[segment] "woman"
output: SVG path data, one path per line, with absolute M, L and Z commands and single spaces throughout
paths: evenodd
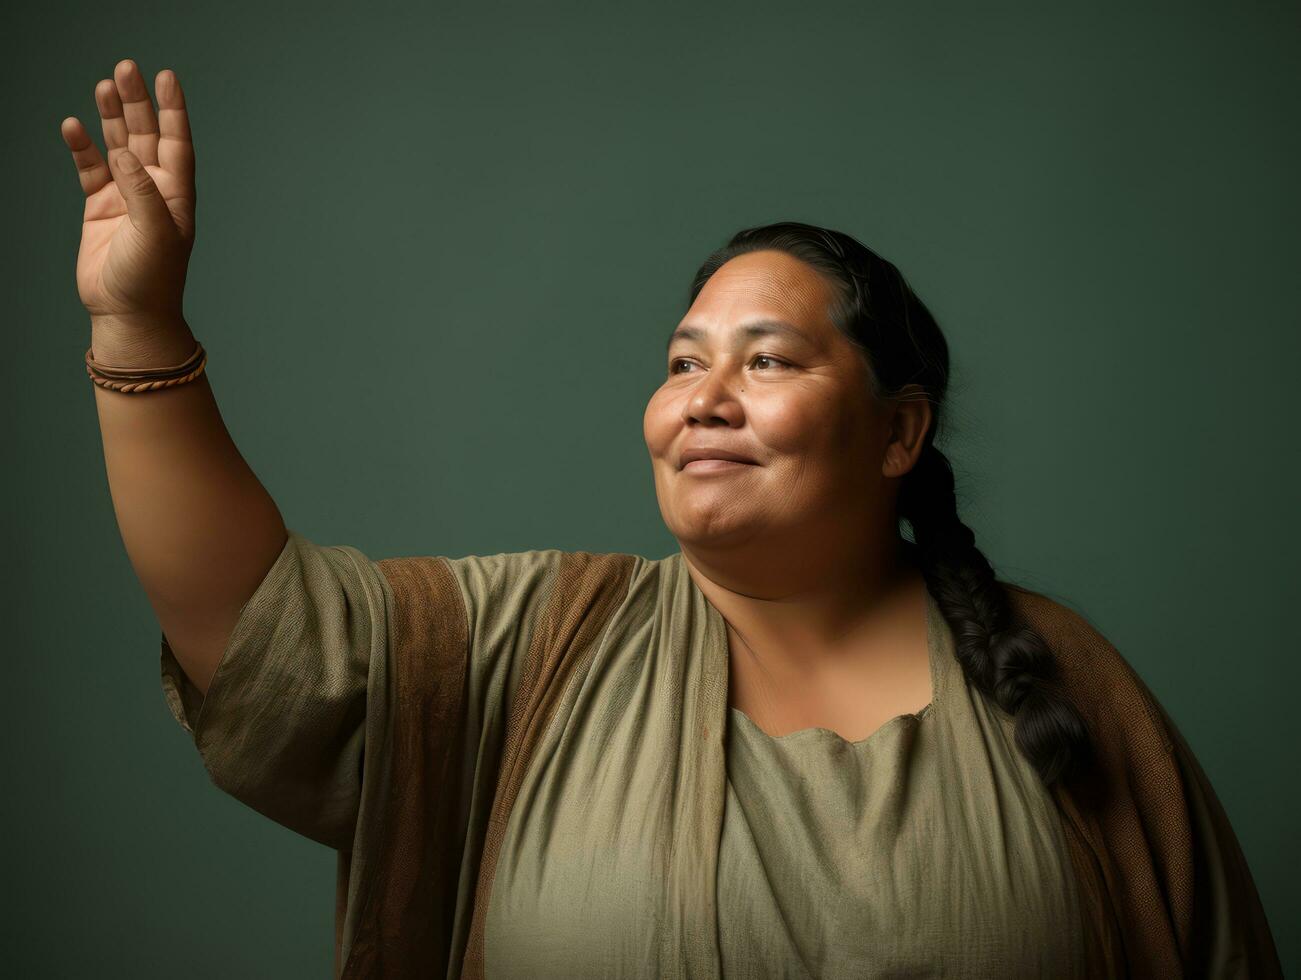
M 956 512 L 952 471 L 935 443 L 948 383 L 948 352 L 939 327 L 893 266 L 847 235 L 791 221 L 741 232 L 702 265 L 667 351 L 665 379 L 645 408 L 644 431 L 663 519 L 682 547 L 668 558 L 546 550 L 482 556 L 372 560 L 353 547 L 321 547 L 288 528 L 225 434 L 180 302 L 193 231 L 193 154 L 182 93 L 173 73 L 159 72 L 157 115 L 134 63 L 125 60 L 96 88 L 109 162 L 74 118 L 62 125 L 89 200 L 77 281 L 93 323 L 87 367 L 95 386 L 113 498 L 128 551 L 162 624 L 162 678 L 169 705 L 219 787 L 287 827 L 339 850 L 335 960 L 339 976 L 1094 976 L 1280 976 L 1276 951 L 1245 860 L 1211 786 L 1174 724 L 1118 652 L 1079 615 L 1046 597 L 997 579 Z

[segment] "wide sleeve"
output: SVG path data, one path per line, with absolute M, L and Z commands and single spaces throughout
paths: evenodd
M 190 734 L 215 786 L 290 830 L 334 848 L 350 847 L 358 814 L 368 696 L 384 696 L 387 633 L 386 584 L 376 564 L 354 547 L 318 545 L 291 529 L 282 551 L 241 612 L 205 698 L 182 670 L 164 634 L 161 641 L 161 677 L 166 702 L 177 722 Z
M 1170 735 L 1187 803 L 1193 853 L 1193 917 L 1186 962 L 1197 964 L 1197 976 L 1247 978 L 1282 978 L 1281 964 L 1271 930 L 1246 859 L 1228 817 L 1210 781 L 1187 742 L 1163 706 L 1154 700 Z

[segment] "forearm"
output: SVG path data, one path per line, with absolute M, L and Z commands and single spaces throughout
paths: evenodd
M 194 381 L 131 395 L 94 385 L 109 485 L 115 512 L 128 557 L 178 658 L 191 680 L 205 690 L 242 608 L 271 567 L 287 539 L 287 530 L 276 504 L 240 454 L 222 420 L 205 372 Z M 92 355 L 110 366 L 153 367 L 183 363 L 195 347 L 189 326 L 181 322 L 154 330 L 125 329 L 121 324 L 92 323 Z

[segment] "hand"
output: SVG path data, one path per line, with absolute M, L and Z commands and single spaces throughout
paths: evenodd
M 77 117 L 66 117 L 61 124 L 61 136 L 72 153 L 86 198 L 76 276 L 79 298 L 93 319 L 153 329 L 159 324 L 183 321 L 182 301 L 189 258 L 194 242 L 195 206 L 194 157 L 186 106 L 179 82 L 172 70 L 162 69 L 154 79 L 159 108 L 157 116 L 140 72 L 131 59 L 118 62 L 112 79 L 101 79 L 94 91 L 108 157 L 107 163 Z

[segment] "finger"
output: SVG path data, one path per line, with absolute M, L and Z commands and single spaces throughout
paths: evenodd
M 65 143 L 71 151 L 83 192 L 88 196 L 94 194 L 110 181 L 112 177 L 106 161 L 82 124 L 76 117 L 66 117 L 61 124 L 61 135 Z
M 106 150 L 106 159 L 111 162 L 117 153 L 127 147 L 128 132 L 123 115 L 123 109 L 116 85 L 112 79 L 102 79 L 96 86 L 94 94 L 101 122 L 101 126 Z
M 174 72 L 169 69 L 159 71 L 155 79 L 155 92 L 157 97 L 160 129 L 160 139 L 157 152 L 159 164 L 177 177 L 192 195 L 194 184 L 194 156 L 187 108 L 181 86 Z
M 168 207 L 151 176 L 131 150 L 123 148 L 119 150 L 111 160 L 113 176 L 124 199 L 130 221 L 139 230 L 155 235 L 176 237 L 177 230 Z
M 135 156 L 144 164 L 158 166 L 159 128 L 154 106 L 139 70 L 132 59 L 124 59 L 115 66 L 114 78 L 123 109 L 128 136 L 127 145 Z

